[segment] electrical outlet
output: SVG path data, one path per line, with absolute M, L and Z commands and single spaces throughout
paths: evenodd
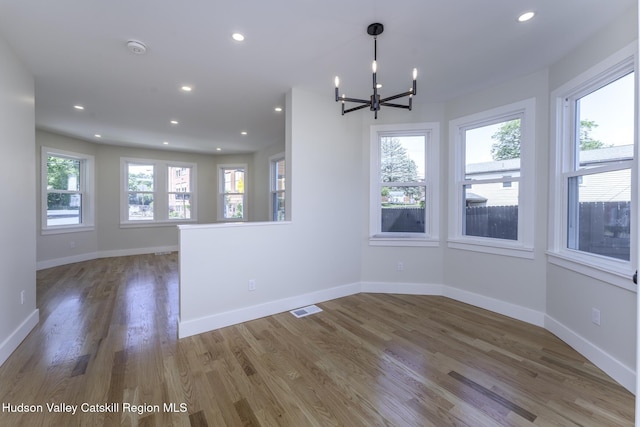
M 256 289 L 256 280 L 254 279 L 250 279 L 248 282 L 248 290 L 251 291 L 255 291 Z
M 600 326 L 601 322 L 601 315 L 600 310 L 596 308 L 592 308 L 592 323 L 594 323 L 596 325 Z
M 399 272 L 404 271 L 404 263 L 402 261 L 398 261 L 397 264 L 397 271 Z

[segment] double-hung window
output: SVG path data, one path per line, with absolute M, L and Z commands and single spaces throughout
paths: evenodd
M 270 162 L 270 193 L 271 221 L 284 221 L 286 217 L 285 202 L 285 160 L 284 153 L 271 157 Z
M 218 198 L 218 219 L 221 221 L 247 221 L 246 185 L 247 171 L 247 166 L 243 164 L 241 165 L 218 165 L 218 181 L 219 185 Z
M 438 245 L 438 161 L 439 127 L 437 123 L 419 123 L 402 125 L 384 125 L 371 127 L 370 244 L 375 245 Z
M 556 168 L 553 178 L 557 185 L 552 186 L 552 232 L 550 248 L 551 253 L 558 256 L 554 262 L 571 261 L 574 269 L 581 265 L 624 275 L 630 274 L 635 250 L 631 237 L 636 187 L 634 158 L 635 140 L 635 56 L 632 49 L 628 47 L 554 92 L 552 98 L 555 102 L 555 148 Z
M 94 186 L 93 182 L 94 166 L 94 157 L 89 155 L 43 147 L 41 152 L 42 160 L 42 212 L 41 221 L 43 234 L 76 231 L 85 231 L 94 227 Z
M 122 196 L 121 225 L 168 224 L 176 222 L 189 222 L 196 220 L 194 207 L 195 199 L 196 165 L 191 163 L 169 162 L 157 160 L 121 158 Z
M 533 256 L 533 210 L 534 194 L 533 185 L 534 153 L 535 101 L 531 99 L 450 121 L 451 153 L 451 169 L 452 173 L 450 199 L 449 247 L 464 249 L 529 258 Z

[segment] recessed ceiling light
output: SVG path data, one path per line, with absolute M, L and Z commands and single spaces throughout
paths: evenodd
M 275 107 L 274 111 L 275 110 L 277 112 L 281 112 L 283 111 L 282 107 Z
M 84 110 L 84 107 L 81 105 L 74 105 L 74 108 L 78 110 Z
M 185 85 L 181 87 L 181 90 L 186 92 L 190 92 L 192 91 L 192 87 Z
M 241 131 L 241 135 L 247 135 L 247 131 Z
M 176 125 L 180 123 L 176 120 L 172 120 L 169 122 L 173 125 Z
M 243 41 L 244 41 L 245 38 L 243 34 L 239 33 L 233 33 L 232 36 L 233 39 L 240 42 Z
M 535 15 L 535 13 L 531 11 L 521 14 L 518 18 L 518 21 L 521 22 L 525 22 L 531 20 Z
M 103 136 L 100 134 L 94 134 L 94 137 L 96 138 L 100 138 Z
M 169 145 L 169 142 L 165 141 L 164 140 L 163 145 Z
M 221 151 L 222 149 L 218 147 L 217 149 L 216 147 L 216 151 Z

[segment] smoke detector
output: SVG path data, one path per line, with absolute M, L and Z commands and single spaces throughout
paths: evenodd
M 127 47 L 130 52 L 137 55 L 142 55 L 146 53 L 147 49 L 146 45 L 143 43 L 139 41 L 135 40 L 129 40 L 127 43 Z

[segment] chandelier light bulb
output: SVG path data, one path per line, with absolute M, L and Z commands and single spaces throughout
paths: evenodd
M 377 71 L 377 62 L 374 60 L 372 64 L 372 69 L 373 73 L 376 73 Z
M 413 75 L 412 73 L 413 79 L 414 80 L 418 79 L 417 78 L 417 68 L 414 68 L 413 71 Z
M 335 87 L 338 88 L 339 86 L 339 78 L 337 75 L 334 80 L 335 84 Z

